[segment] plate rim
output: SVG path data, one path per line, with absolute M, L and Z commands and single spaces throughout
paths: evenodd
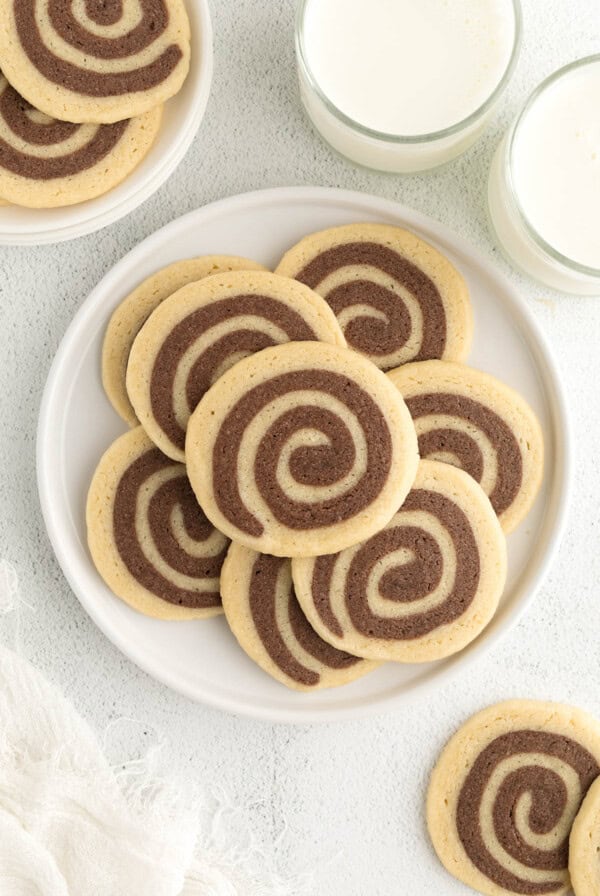
M 159 161 L 153 173 L 133 192 L 126 196 L 115 205 L 80 221 L 36 230 L 21 230 L 0 229 L 0 246 L 11 247 L 25 247 L 55 245 L 95 233 L 119 221 L 137 209 L 153 196 L 175 171 L 190 148 L 204 118 L 211 92 L 214 70 L 213 24 L 208 0 L 189 0 L 197 9 L 197 20 L 198 24 L 200 61 L 195 76 L 196 86 L 189 104 L 191 109 L 185 130 L 180 134 L 165 158 Z M 73 209 L 77 210 L 78 205 L 64 207 L 66 211 Z M 35 212 L 34 208 L 26 211 Z
M 381 715 L 418 699 L 441 683 L 445 685 L 497 646 L 500 640 L 511 631 L 530 607 L 546 577 L 560 545 L 567 523 L 574 471 L 570 415 L 557 361 L 539 323 L 516 288 L 481 250 L 440 222 L 401 203 L 366 193 L 329 187 L 296 186 L 253 190 L 211 202 L 174 219 L 144 239 L 110 268 L 86 298 L 67 327 L 52 362 L 43 391 L 36 436 L 36 467 L 38 491 L 45 527 L 58 563 L 71 589 L 84 609 L 103 634 L 122 654 L 150 677 L 194 702 L 236 715 L 273 723 L 290 724 L 331 723 Z M 535 365 L 542 377 L 550 408 L 555 440 L 554 480 L 559 486 L 552 489 L 543 523 L 546 545 L 534 571 L 529 574 L 517 604 L 509 609 L 502 623 L 445 668 L 443 675 L 418 681 L 408 692 L 385 694 L 372 703 L 343 707 L 310 707 L 299 704 L 294 709 L 249 705 L 228 696 L 216 695 L 204 687 L 201 694 L 176 674 L 157 670 L 145 661 L 144 652 L 105 623 L 93 600 L 88 600 L 76 580 L 69 557 L 68 537 L 54 523 L 52 493 L 52 466 L 45 450 L 46 434 L 53 425 L 52 411 L 54 395 L 60 380 L 64 360 L 78 343 L 80 331 L 85 332 L 88 317 L 97 312 L 96 304 L 110 287 L 144 255 L 188 223 L 201 224 L 203 218 L 238 211 L 256 204 L 284 203 L 299 200 L 310 202 L 334 201 L 338 204 L 369 206 L 369 210 L 392 216 L 412 229 L 421 230 L 441 243 L 464 253 L 494 281 L 517 320 L 519 332 L 524 329 L 536 352 Z

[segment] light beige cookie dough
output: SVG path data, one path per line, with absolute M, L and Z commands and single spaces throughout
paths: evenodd
M 114 594 L 142 613 L 159 619 L 176 620 L 211 617 L 222 612 L 220 596 L 220 571 L 230 541 L 209 523 L 196 501 L 186 475 L 185 467 L 163 456 L 139 427 L 121 436 L 105 453 L 94 475 L 88 495 L 86 515 L 89 548 L 97 570 Z
M 224 612 L 231 629 L 241 647 L 266 673 L 291 689 L 303 691 L 335 687 L 346 684 L 373 670 L 376 665 L 335 649 L 320 638 L 309 625 L 294 594 L 290 560 L 257 553 L 241 545 L 231 544 L 221 575 L 221 588 Z
M 569 836 L 574 818 L 590 786 L 600 773 L 600 722 L 579 709 L 559 704 L 524 700 L 514 700 L 489 707 L 473 717 L 454 735 L 442 753 L 432 775 L 427 798 L 427 823 L 436 852 L 446 868 L 453 876 L 487 896 L 510 896 L 514 894 L 559 896 L 570 889 L 568 862 Z
M 600 892 L 600 778 L 598 778 L 590 788 L 573 823 L 569 844 L 569 871 L 575 896 L 598 896 Z
M 86 3 L 81 0 L 17 0 L 0 0 L 0 59 L 5 76 L 19 94 L 48 115 L 67 122 L 107 124 L 142 115 L 158 107 L 179 91 L 188 73 L 190 61 L 190 27 L 183 0 L 140 0 L 134 3 L 110 0 L 100 3 Z
M 102 378 L 105 391 L 115 410 L 131 427 L 137 425 L 138 421 L 126 391 L 126 371 L 132 344 L 143 324 L 160 303 L 182 287 L 211 275 L 239 270 L 266 270 L 263 266 L 251 260 L 235 256 L 221 255 L 210 255 L 176 262 L 160 270 L 145 280 L 118 305 L 111 318 L 104 339 L 102 355 Z
M 441 659 L 459 651 L 479 635 L 495 613 L 506 581 L 506 541 L 492 508 L 481 488 L 465 473 L 447 465 L 429 461 L 421 461 L 410 494 L 386 527 L 367 540 L 335 555 L 294 559 L 292 567 L 296 595 L 309 621 L 320 636 L 338 649 L 370 659 L 412 663 Z
M 344 337 L 330 308 L 317 294 L 295 281 L 262 271 L 235 271 L 230 273 L 216 275 L 183 287 L 159 305 L 141 329 L 131 348 L 126 377 L 127 394 L 138 419 L 157 446 L 167 455 L 177 460 L 184 460 L 185 436 L 189 417 L 204 394 L 219 377 L 240 360 L 269 346 L 290 341 L 318 340 L 344 346 Z
M 0 194 L 4 200 L 16 205 L 33 208 L 52 208 L 72 205 L 95 198 L 111 190 L 131 174 L 145 158 L 159 133 L 163 108 L 157 108 L 139 117 L 109 125 L 73 124 L 51 118 L 32 107 L 17 94 L 4 77 L 0 74 Z
M 544 465 L 544 446 L 541 428 L 535 415 L 523 397 L 491 375 L 466 366 L 438 361 L 429 361 L 402 366 L 388 374 L 406 401 L 416 426 L 421 456 L 446 462 L 462 468 L 477 480 L 488 495 L 506 533 L 510 533 L 522 522 L 534 503 L 542 482 Z
M 418 461 L 416 435 L 405 404 L 386 376 L 363 357 L 344 348 L 323 343 L 296 342 L 267 349 L 235 365 L 206 394 L 190 419 L 186 444 L 186 461 L 191 484 L 209 519 L 232 539 L 260 552 L 285 557 L 308 556 L 335 552 L 364 539 L 385 526 L 412 486 Z
M 469 295 L 465 280 L 447 258 L 414 234 L 397 227 L 372 223 L 364 223 L 337 227 L 307 236 L 285 254 L 276 271 L 305 283 L 325 298 L 334 310 L 350 347 L 370 358 L 380 369 L 387 370 L 411 361 L 438 358 L 459 361 L 466 360 L 472 339 L 473 321 Z

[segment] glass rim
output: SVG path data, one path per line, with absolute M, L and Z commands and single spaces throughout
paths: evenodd
M 504 91 L 513 73 L 517 63 L 521 46 L 523 17 L 520 0 L 510 0 L 514 16 L 514 33 L 512 49 L 507 65 L 497 85 L 485 101 L 465 118 L 445 128 L 426 133 L 411 135 L 403 135 L 386 132 L 367 127 L 346 114 L 333 103 L 321 88 L 308 63 L 304 37 L 304 25 L 308 5 L 314 0 L 300 0 L 296 14 L 295 35 L 296 52 L 300 67 L 312 90 L 330 113 L 342 123 L 361 135 L 383 142 L 404 145 L 434 142 L 459 133 L 478 121 L 489 110 Z
M 563 77 L 576 70 L 591 64 L 600 63 L 600 52 L 578 59 L 558 69 L 541 82 L 529 96 L 523 108 L 512 125 L 507 138 L 507 148 L 504 161 L 505 179 L 509 195 L 527 234 L 539 248 L 553 259 L 574 272 L 593 277 L 600 278 L 600 269 L 581 263 L 562 253 L 546 240 L 542 236 L 530 220 L 519 199 L 513 174 L 515 157 L 515 142 L 518 136 L 520 126 L 535 103 L 543 93 Z

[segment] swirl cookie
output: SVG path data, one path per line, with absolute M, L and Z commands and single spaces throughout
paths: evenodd
M 388 375 L 405 399 L 416 426 L 421 456 L 446 462 L 461 467 L 479 482 L 488 495 L 506 533 L 513 531 L 529 512 L 539 490 L 543 476 L 544 448 L 541 428 L 532 410 L 520 395 L 490 375 L 465 366 L 435 361 L 403 366 Z
M 523 700 L 502 703 L 482 711 L 465 724 L 446 746 L 432 775 L 427 800 L 428 827 L 437 854 L 450 873 L 479 892 L 491 896 L 565 894 L 570 888 L 568 865 L 569 836 L 575 815 L 590 786 L 600 773 L 600 724 L 590 716 L 577 709 L 557 704 Z
M 506 579 L 506 542 L 490 503 L 479 486 L 462 471 L 430 461 L 421 461 L 413 487 L 401 508 L 383 530 L 364 542 L 334 555 L 299 559 L 293 561 L 293 579 L 298 600 L 313 628 L 333 646 L 364 658 L 402 662 L 420 662 L 440 659 L 461 650 L 481 632 L 495 613 Z
M 275 272 L 297 279 L 309 286 L 325 298 L 335 312 L 349 347 L 365 355 L 381 369 L 387 370 L 410 361 L 438 358 L 461 361 L 465 359 L 469 351 L 473 327 L 472 315 L 467 286 L 462 276 L 442 254 L 410 232 L 392 226 L 368 223 L 342 226 L 308 236 L 289 251 L 280 263 Z
M 306 556 L 337 551 L 372 535 L 387 523 L 412 486 L 418 461 L 416 434 L 403 400 L 384 374 L 355 352 L 325 343 L 296 342 L 267 349 L 237 364 L 211 387 L 190 419 L 185 449 L 188 474 L 198 499 L 210 520 L 229 537 L 259 552 L 286 557 Z
M 222 255 L 211 255 L 176 262 L 160 270 L 148 278 L 120 303 L 111 317 L 104 340 L 102 358 L 102 378 L 105 391 L 116 412 L 132 427 L 139 423 L 126 392 L 126 371 L 132 344 L 143 324 L 161 302 L 186 285 L 212 275 L 239 270 L 266 270 L 263 266 L 244 258 Z
M 72 124 L 53 119 L 35 109 L 16 92 L 0 73 L 0 196 L 11 203 L 32 208 L 48 208 L 71 205 L 102 195 L 123 181 L 143 160 L 152 146 L 160 128 L 162 111 L 160 107 L 142 116 L 110 125 Z
M 576 896 L 597 896 L 600 892 L 600 778 L 598 778 L 590 788 L 573 823 L 569 843 L 569 870 L 572 886 Z
M 20 94 L 49 116 L 70 122 L 112 123 L 144 114 L 160 105 L 180 90 L 188 71 L 190 58 L 190 26 L 182 0 L 69 0 L 0 0 L 0 57 L 5 76 Z
M 119 438 L 105 453 L 94 475 L 88 496 L 86 515 L 89 547 L 98 572 L 114 593 L 137 610 L 156 618 L 173 620 L 208 617 L 222 612 L 220 596 L 220 571 L 230 542 L 210 524 L 197 504 L 183 466 L 163 456 L 139 426 Z
M 239 271 L 224 275 L 217 275 L 183 287 L 159 305 L 141 329 L 131 348 L 126 378 L 127 392 L 136 415 L 150 437 L 165 454 L 177 460 L 184 460 L 185 436 L 189 417 L 204 394 L 221 375 L 241 359 L 270 346 L 290 341 L 320 340 L 344 346 L 344 338 L 330 309 L 320 297 L 301 284 L 263 271 Z
M 360 677 L 373 669 L 375 665 L 335 649 L 321 639 L 309 625 L 296 599 L 293 587 L 290 560 L 257 553 L 240 545 L 232 544 L 222 570 L 221 583 L 223 606 L 228 623 L 242 649 L 268 674 L 290 688 L 303 691 L 340 686 Z

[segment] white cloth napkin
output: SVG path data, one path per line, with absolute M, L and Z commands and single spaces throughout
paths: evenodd
M 139 763 L 119 776 L 112 771 L 93 732 L 62 694 L 18 654 L 0 645 L 0 893 L 4 896 L 207 896 L 295 896 L 303 887 L 273 879 L 259 880 L 244 868 L 239 856 L 234 860 L 208 853 L 198 855 L 199 814 L 174 788 L 140 773 Z M 19 596 L 16 574 L 8 563 L 0 561 L 0 615 L 11 611 Z

